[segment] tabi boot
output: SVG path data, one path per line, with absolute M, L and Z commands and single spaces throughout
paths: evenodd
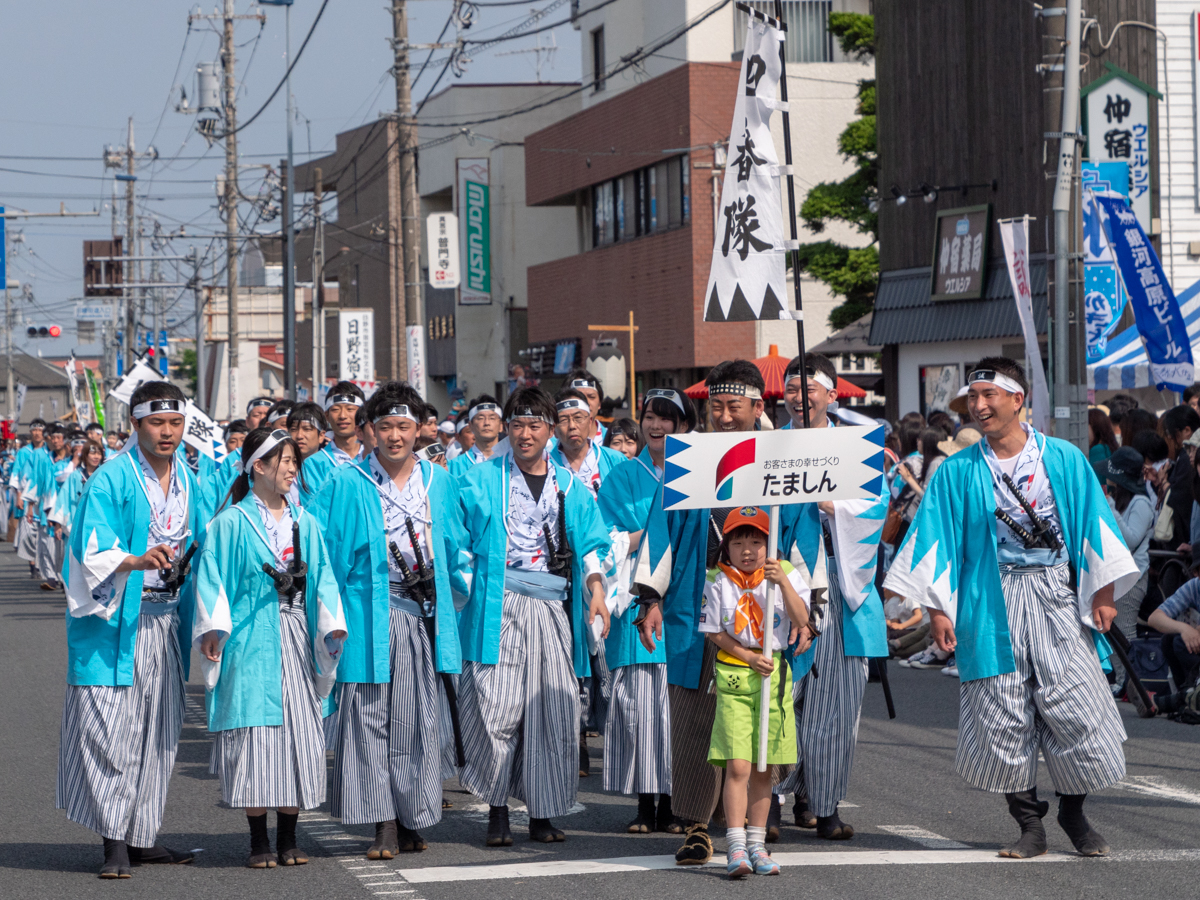
M 407 828 L 397 819 L 398 847 L 401 852 L 422 852 L 428 849 L 428 844 L 424 838 L 417 831 Z
M 548 818 L 535 818 L 531 817 L 529 823 L 529 830 L 530 840 L 534 842 L 546 843 L 561 842 L 565 841 L 565 834 L 562 830 L 555 828 Z
M 99 873 L 99 878 L 104 879 L 131 878 L 131 865 L 129 857 L 127 844 L 123 841 L 104 838 L 103 841 L 105 858 L 104 863 Z
M 509 824 L 509 811 L 507 806 L 491 806 L 489 810 L 489 822 L 486 843 L 488 847 L 510 846 L 514 843 Z
M 815 829 L 817 826 L 817 818 L 813 812 L 808 808 L 807 797 L 800 794 L 796 794 L 794 804 L 793 811 L 795 826 L 806 829 Z
M 654 795 L 649 793 L 640 793 L 638 797 L 638 811 L 635 819 L 630 822 L 626 829 L 629 834 L 648 834 L 655 829 L 655 808 Z
M 246 816 L 250 831 L 251 845 L 250 854 L 246 862 L 247 867 L 259 869 L 273 868 L 277 866 L 276 857 L 271 853 L 270 841 L 267 826 L 267 812 L 257 816 Z
M 1045 830 L 1041 819 L 1048 813 L 1049 803 L 1037 800 L 1036 787 L 1026 791 L 1005 794 L 1010 814 L 1021 828 L 1021 836 L 1015 843 L 1000 850 L 998 855 L 1005 858 L 1022 859 L 1032 858 L 1044 854 L 1047 849 L 1047 840 Z
M 830 816 L 818 816 L 816 829 L 818 837 L 827 840 L 850 840 L 855 834 L 853 827 L 841 821 L 836 811 Z
M 1106 840 L 1091 827 L 1082 809 L 1086 794 L 1074 795 L 1059 795 L 1059 810 L 1057 816 L 1058 823 L 1067 834 L 1076 850 L 1083 856 L 1104 856 L 1109 854 L 1110 848 Z
M 655 821 L 655 831 L 664 833 L 683 834 L 683 827 L 672 813 L 671 798 L 669 794 L 660 794 L 658 802 Z
M 382 859 L 387 860 L 394 858 L 399 852 L 398 833 L 395 819 L 376 824 L 376 834 L 374 842 L 367 850 L 366 857 L 372 860 Z
M 135 867 L 142 865 L 159 864 L 188 864 L 194 862 L 195 856 L 192 852 L 177 851 L 157 845 L 150 848 L 139 848 L 132 846 L 128 846 L 128 852 L 131 865 Z
M 284 866 L 292 866 L 308 864 L 309 859 L 306 853 L 298 848 L 296 838 L 296 827 L 298 819 L 298 813 L 289 814 L 277 811 L 277 830 L 276 847 L 278 864 Z
M 771 843 L 778 842 L 780 836 L 781 822 L 781 804 L 779 795 L 772 793 L 770 807 L 766 827 L 765 843 Z
M 704 865 L 712 859 L 713 853 L 713 846 L 705 823 L 692 823 L 686 827 L 685 832 L 686 836 L 683 845 L 676 851 L 675 858 L 677 865 Z
M 581 733 L 579 744 L 579 778 L 589 777 L 590 773 L 590 756 L 587 743 L 586 733 Z

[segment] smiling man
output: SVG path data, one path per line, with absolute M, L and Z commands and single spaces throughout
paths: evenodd
M 500 452 L 501 443 L 507 446 L 507 442 L 502 441 L 504 428 L 500 405 L 493 396 L 486 394 L 482 394 L 470 401 L 466 416 L 470 437 L 465 446 L 465 450 L 449 462 L 448 469 L 451 475 L 461 479 L 472 467 L 492 458 L 495 453 Z
M 191 862 L 193 855 L 156 846 L 183 718 L 184 685 L 189 667 L 194 597 L 190 576 L 182 581 L 171 570 L 191 545 L 201 543 L 204 519 L 195 478 L 175 454 L 183 437 L 185 399 L 177 386 L 159 380 L 141 385 L 129 400 L 137 444 L 92 474 L 76 512 L 67 567 L 67 606 L 68 684 L 62 721 L 56 804 L 73 820 L 102 835 L 106 855 L 101 878 L 129 878 L 132 864 Z
M 968 376 L 967 406 L 985 439 L 947 459 L 935 473 L 883 587 L 928 608 L 932 633 L 941 650 L 954 652 L 962 681 L 956 770 L 975 788 L 1005 795 L 1010 813 L 1020 826 L 1022 836 L 999 855 L 1027 859 L 1047 852 L 1047 836 L 1041 820 L 1050 805 L 1036 797 L 1038 762 L 1042 754 L 1060 800 L 1057 820 L 1081 856 L 1107 855 L 1109 844 L 1092 829 L 1082 810 L 1086 795 L 1117 782 L 1126 773 L 1122 743 L 1127 737 L 1100 664 L 1109 647 L 1102 637 L 1117 616 L 1113 597 L 1123 595 L 1140 576 L 1086 456 L 1069 443 L 1042 435 L 1019 419 L 1028 386 L 1022 367 L 1009 358 L 984 358 Z

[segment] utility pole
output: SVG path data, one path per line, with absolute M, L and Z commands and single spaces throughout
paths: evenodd
M 393 338 L 405 351 L 403 357 L 407 363 L 407 376 L 421 394 L 426 394 L 421 317 L 419 265 L 419 232 L 416 169 L 417 128 L 412 112 L 412 101 L 409 74 L 409 51 L 406 0 L 392 0 L 394 65 L 393 70 L 396 87 L 396 114 L 398 131 L 401 261 L 405 330 Z M 392 377 L 400 377 L 399 358 L 393 354 L 397 361 Z M 410 347 L 407 337 L 410 329 L 415 329 L 415 339 Z M 409 358 L 409 349 L 416 349 L 418 358 Z
M 324 382 L 324 289 L 324 226 L 322 212 L 323 188 L 323 173 L 321 168 L 315 168 L 313 190 L 314 216 L 314 239 L 312 257 L 312 277 L 313 285 L 311 303 L 312 317 L 312 395 L 310 399 L 314 402 L 320 402 L 319 388 Z
M 193 269 L 193 275 L 191 282 L 194 299 L 195 321 L 196 383 L 195 395 L 198 407 L 207 414 L 207 408 L 205 387 L 206 383 L 203 310 L 205 305 L 202 297 L 203 289 L 200 276 L 200 254 L 194 247 L 188 257 Z
M 236 92 L 234 26 L 234 0 L 224 0 L 222 43 L 222 62 L 224 74 L 224 118 L 226 168 L 225 177 L 227 294 L 227 308 L 229 359 L 229 415 L 231 419 L 239 414 L 238 382 L 239 378 L 238 313 L 238 248 L 237 244 L 238 222 L 238 182 L 236 122 Z

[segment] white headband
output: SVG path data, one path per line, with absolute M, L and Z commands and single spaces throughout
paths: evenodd
M 739 383 L 722 383 L 709 386 L 709 394 L 710 398 L 715 394 L 724 394 L 738 396 L 743 396 L 752 400 L 761 400 L 762 396 L 761 391 L 755 387 Z
M 133 419 L 140 419 L 156 413 L 170 413 L 185 414 L 185 402 L 175 399 L 156 399 L 138 404 L 133 408 L 131 415 Z
M 291 438 L 287 431 L 280 429 L 275 429 L 264 441 L 250 458 L 249 461 L 242 461 L 242 471 L 247 474 L 250 473 L 255 462 L 259 460 L 269 453 L 278 445 L 283 441 Z
M 1026 394 L 1025 389 L 1013 379 L 999 372 L 992 370 L 974 370 L 968 377 L 968 385 L 983 382 L 992 384 L 996 387 L 1011 393 Z
M 467 421 L 473 420 L 478 413 L 490 411 L 500 414 L 500 408 L 496 403 L 484 402 L 478 404 L 470 409 L 467 417 Z
M 342 404 L 352 405 L 360 408 L 363 404 L 363 400 L 355 395 L 345 394 L 334 394 L 327 398 L 324 409 L 328 411 L 333 405 Z
M 541 414 L 536 412 L 530 407 L 521 407 L 514 410 L 507 420 L 510 423 L 517 419 L 528 419 L 544 422 L 552 427 L 555 423 Z
M 393 417 L 406 418 L 420 426 L 421 422 L 406 404 L 395 404 L 385 408 L 377 414 L 372 417 L 372 425 L 383 419 Z
M 462 419 L 456 423 L 456 434 L 460 433 L 469 427 L 469 419 Z
M 253 410 L 260 407 L 270 407 L 274 405 L 274 402 L 268 399 L 260 398 L 250 402 L 247 407 L 247 416 Z
M 590 405 L 585 401 L 578 398 L 569 398 L 562 400 L 556 404 L 556 410 L 561 413 L 570 410 L 580 410 L 590 414 Z
M 576 389 L 584 388 L 588 389 L 599 390 L 598 383 L 585 379 L 579 378 L 571 381 L 566 387 Z
M 287 419 L 291 411 L 290 409 L 283 409 L 285 410 L 280 410 L 272 417 L 268 417 L 268 424 L 273 424 L 282 419 Z
M 646 392 L 645 399 L 647 401 L 659 398 L 665 399 L 677 406 L 681 412 L 686 414 L 686 410 L 677 392 L 671 389 L 652 389 Z
M 807 379 L 820 384 L 828 390 L 835 390 L 836 384 L 832 383 L 827 375 L 819 371 L 807 375 Z M 789 385 L 795 379 L 801 378 L 802 372 L 795 372 L 788 380 Z

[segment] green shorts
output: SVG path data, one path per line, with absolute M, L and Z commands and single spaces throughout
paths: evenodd
M 717 693 L 716 710 L 708 758 L 709 763 L 724 768 L 726 760 L 735 759 L 757 762 L 759 747 L 759 717 L 762 676 L 752 669 L 718 661 L 713 669 Z M 791 691 L 786 689 L 781 693 L 779 688 L 782 665 L 781 653 L 775 652 L 775 669 L 771 677 L 767 759 L 769 764 L 796 764 L 797 756 L 794 715 Z

